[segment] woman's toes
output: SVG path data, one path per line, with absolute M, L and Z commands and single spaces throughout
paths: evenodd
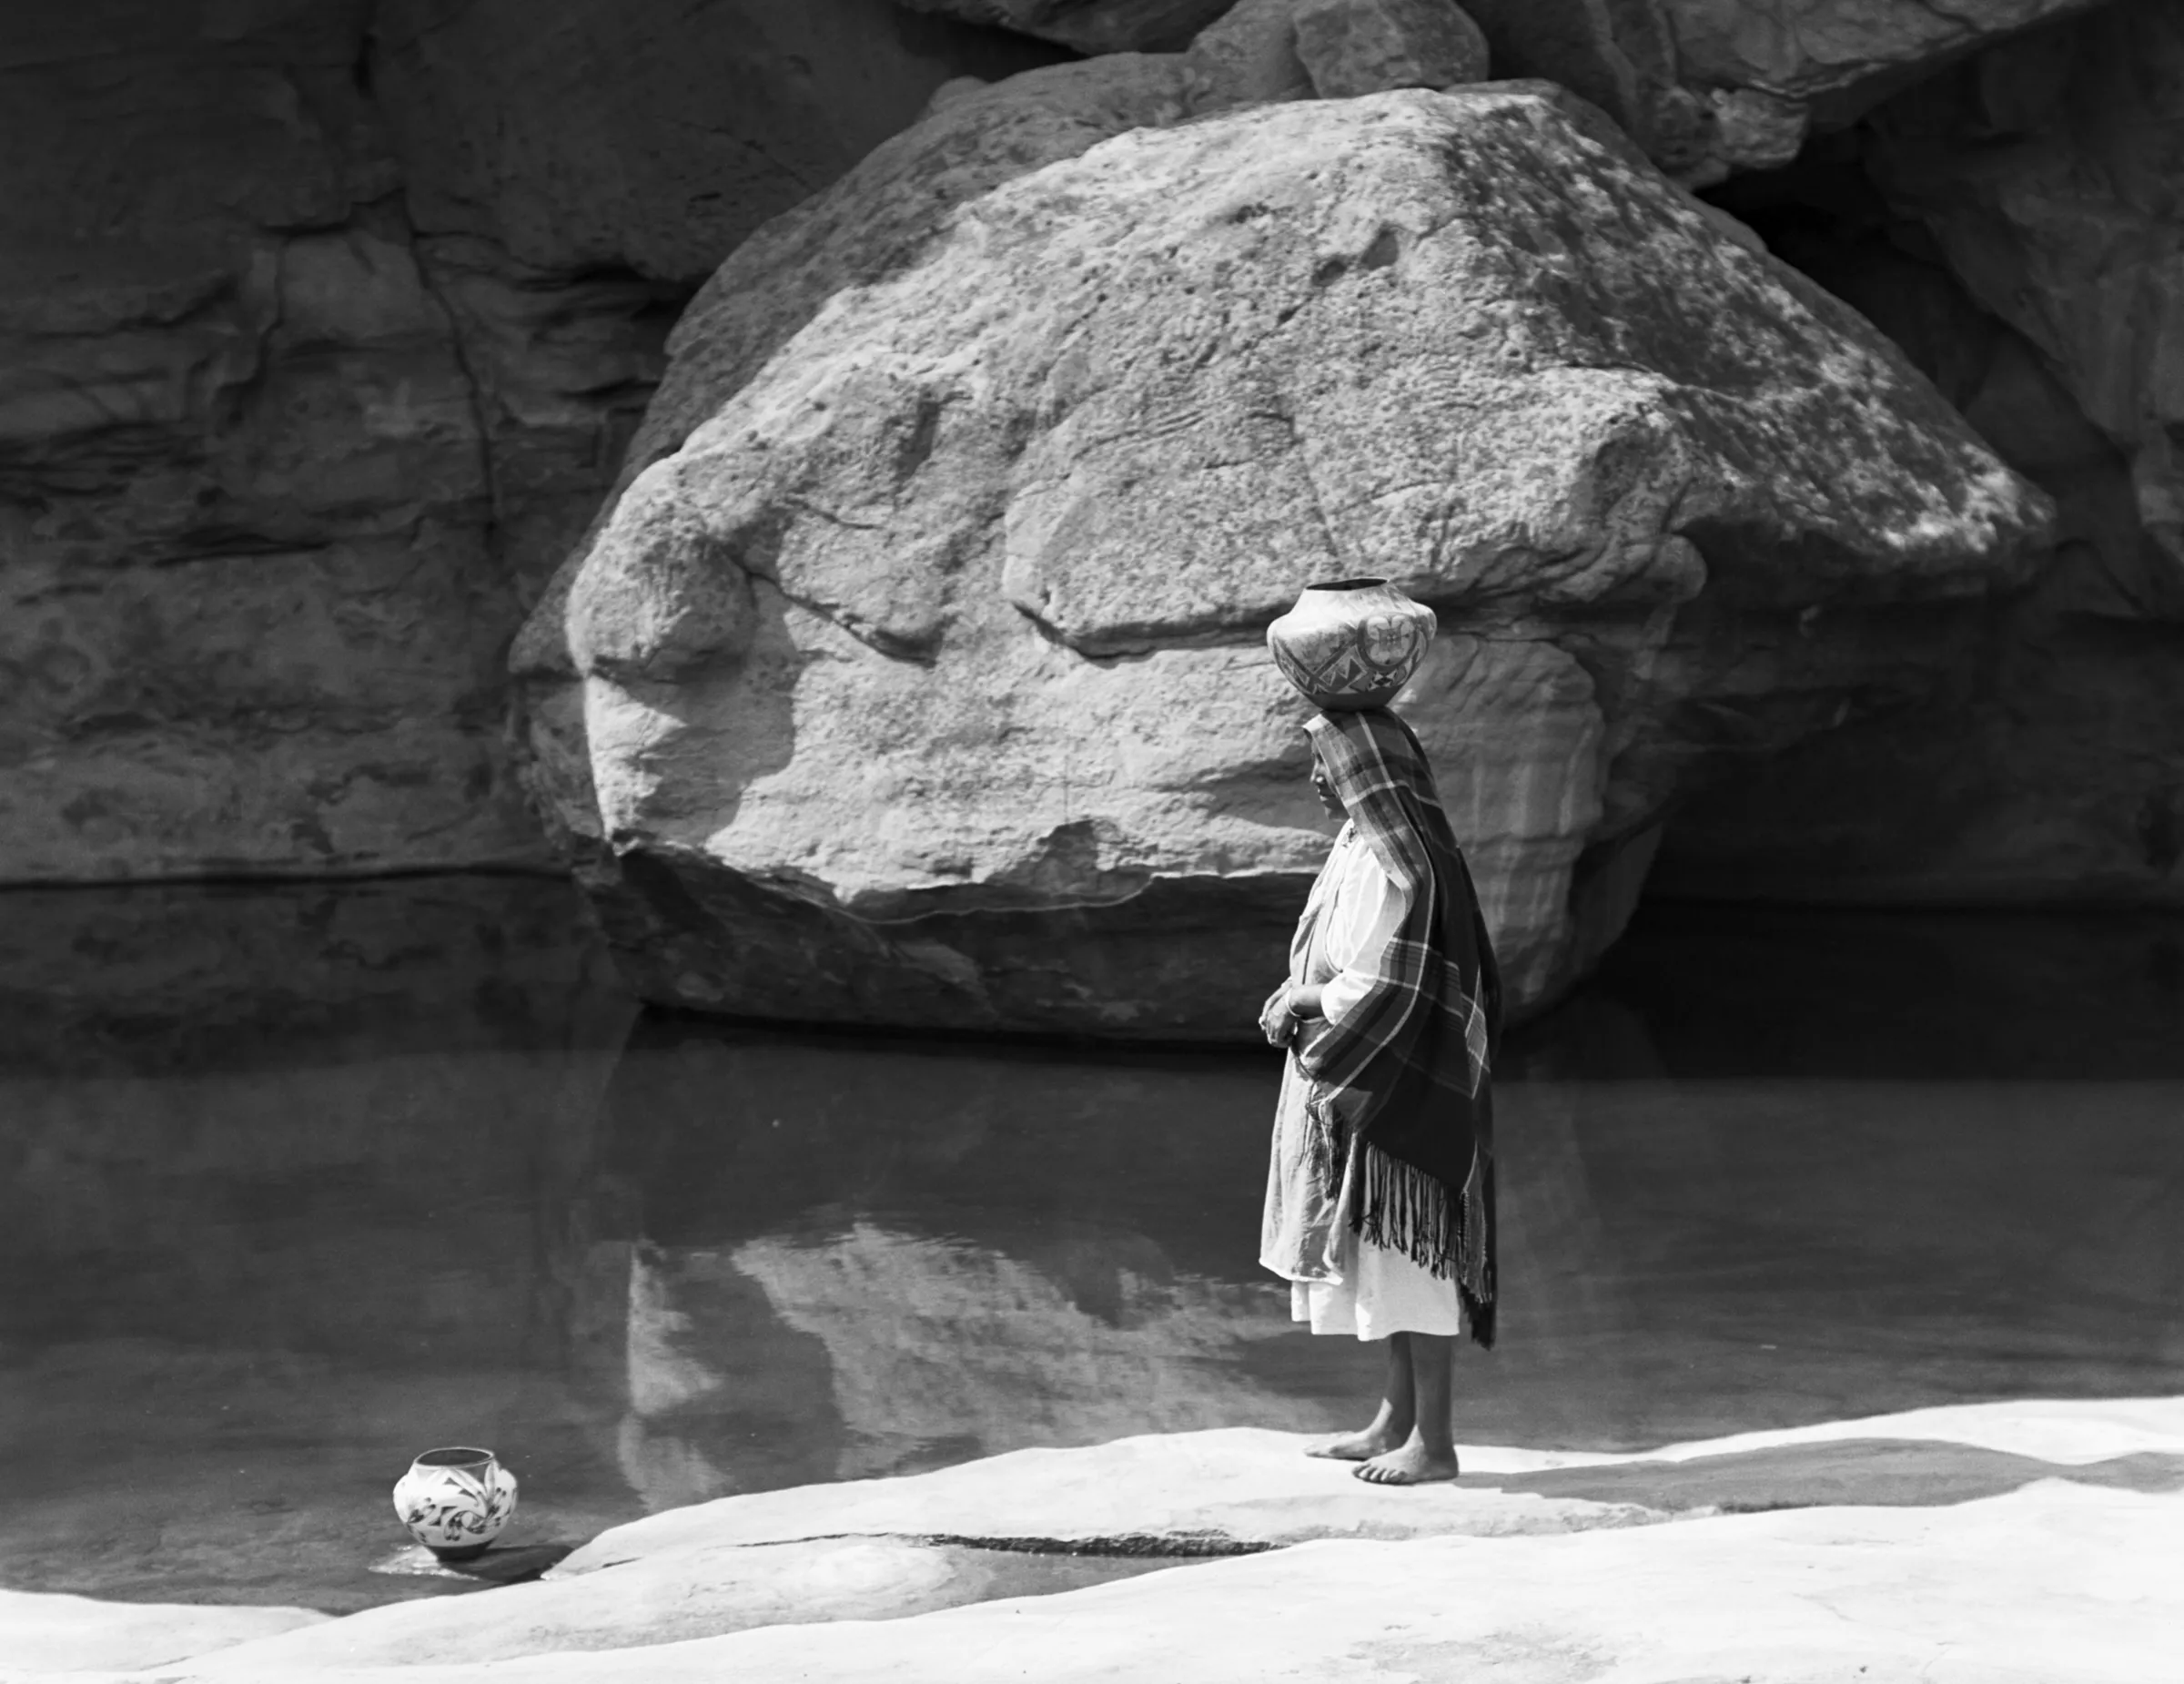
M 1453 1480 L 1461 1475 L 1455 1457 L 1439 1458 L 1414 1446 L 1407 1446 L 1361 1463 L 1353 1472 L 1357 1476 L 1372 1483 L 1404 1486 Z

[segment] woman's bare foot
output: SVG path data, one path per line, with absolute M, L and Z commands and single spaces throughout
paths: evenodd
M 1411 1485 L 1452 1480 L 1460 1476 L 1459 1460 L 1452 1448 L 1446 1450 L 1428 1446 L 1415 1433 L 1400 1446 L 1363 1461 L 1353 1471 L 1355 1476 L 1371 1483 L 1389 1485 Z
M 1391 1452 L 1403 1444 L 1409 1435 L 1385 1427 L 1377 1422 L 1364 1429 L 1310 1443 L 1303 1453 L 1309 1456 L 1360 1462 Z
M 1360 1462 L 1394 1450 L 1411 1437 L 1414 1423 L 1410 1411 L 1393 1401 L 1398 1396 L 1410 1396 L 1410 1376 L 1406 1366 L 1400 1390 L 1391 1385 L 1389 1397 L 1384 1397 L 1373 1420 L 1364 1429 L 1314 1442 L 1305 1447 L 1305 1455 L 1319 1457 Z

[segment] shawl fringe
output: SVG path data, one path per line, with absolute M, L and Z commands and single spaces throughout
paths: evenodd
M 1460 1198 L 1446 1182 L 1366 1142 L 1360 1144 L 1355 1170 L 1357 1183 L 1351 1222 L 1352 1231 L 1369 1243 L 1400 1253 L 1438 1279 L 1455 1278 L 1472 1340 L 1489 1349 L 1494 1342 L 1493 1217 L 1493 1169 L 1491 1155 L 1478 1151 Z

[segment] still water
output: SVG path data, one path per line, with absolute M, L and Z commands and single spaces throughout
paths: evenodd
M 403 1542 L 386 1494 L 416 1450 L 448 1442 L 492 1446 L 525 1481 L 514 1544 L 566 1545 L 646 1511 L 736 1492 L 926 1468 L 1010 1448 L 1234 1424 L 1313 1430 L 1352 1421 L 1373 1394 L 1374 1350 L 1291 1331 L 1283 1290 L 1253 1263 L 1275 1062 L 1264 1052 L 1178 1053 L 786 1034 L 641 1012 L 617 989 L 565 888 L 514 879 L 450 878 L 285 890 L 81 891 L 0 895 L 0 1586 L 157 1599 L 297 1602 L 339 1610 L 449 1587 L 370 1572 Z M 1654 908 L 1585 994 L 1517 1037 L 1502 1091 L 1504 1343 L 1461 1356 L 1461 1439 L 1613 1449 L 1966 1399 L 2184 1392 L 2184 919 L 1918 917 Z

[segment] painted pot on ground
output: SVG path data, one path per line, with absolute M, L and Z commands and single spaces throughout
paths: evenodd
M 1308 584 L 1290 611 L 1269 624 L 1267 635 L 1269 651 L 1281 673 L 1313 703 L 1324 710 L 1340 711 L 1381 706 L 1390 702 L 1421 663 L 1438 624 L 1435 614 L 1381 579 L 1365 578 Z
M 394 1508 L 413 1537 L 443 1561 L 462 1561 L 479 1557 L 501 1534 L 516 1509 L 518 1481 L 489 1450 L 466 1446 L 430 1449 L 419 1456 L 393 1489 Z

